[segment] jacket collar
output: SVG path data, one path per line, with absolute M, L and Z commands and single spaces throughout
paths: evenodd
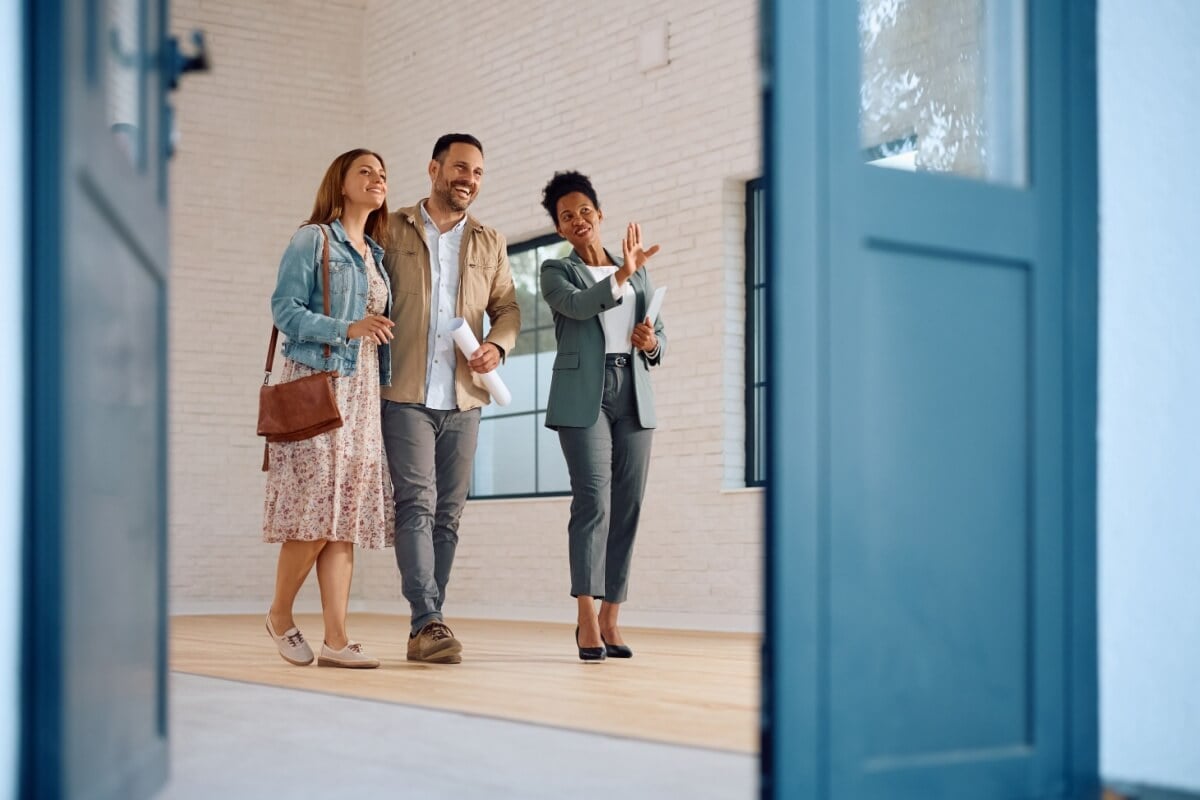
M 585 286 L 590 287 L 595 285 L 595 281 L 590 270 L 579 255 L 577 251 L 573 248 L 567 258 L 583 281 Z M 605 248 L 605 252 L 609 259 L 616 265 L 618 269 L 624 265 L 623 257 L 614 254 Z M 637 278 L 637 272 L 633 277 Z
M 349 248 L 353 249 L 343 225 L 338 218 L 327 226 L 331 232 L 334 239 L 344 244 Z M 371 249 L 377 262 L 383 257 L 384 251 L 372 238 L 364 233 L 364 239 Z
M 329 226 L 334 238 L 343 243 L 349 243 L 348 235 L 339 219 L 335 219 Z
M 427 202 L 428 198 L 424 198 L 411 206 L 400 208 L 394 213 L 404 219 L 424 236 L 424 219 L 421 213 L 421 204 Z M 464 228 L 464 234 L 476 230 L 482 229 L 483 225 L 468 212 L 466 216 L 466 224 Z

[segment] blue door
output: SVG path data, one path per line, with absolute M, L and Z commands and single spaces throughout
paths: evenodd
M 147 798 L 165 782 L 167 770 L 166 388 L 168 247 L 166 182 L 167 122 L 163 94 L 165 3 L 160 0 L 39 0 L 25 4 L 30 29 L 32 134 L 28 176 L 31 227 L 29 245 L 30 325 L 26 362 L 30 371 L 30 515 L 27 538 L 22 796 L 44 798 Z
M 773 348 L 772 441 L 768 509 L 768 612 L 764 796 L 841 800 L 1083 798 L 1096 786 L 1095 653 L 1095 186 L 1094 3 L 1063 0 L 823 0 L 775 4 L 768 10 L 767 97 Z

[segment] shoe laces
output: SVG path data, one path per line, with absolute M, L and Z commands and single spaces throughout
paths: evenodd
M 306 643 L 302 634 L 298 630 L 293 634 L 285 634 L 285 640 L 290 647 L 299 647 Z
M 347 648 L 351 651 L 357 654 L 362 654 L 362 649 L 361 644 L 355 642 L 347 644 Z
M 452 634 L 449 628 L 443 624 L 435 622 L 430 624 L 428 628 L 430 638 L 434 641 L 439 641 L 445 639 L 452 638 Z

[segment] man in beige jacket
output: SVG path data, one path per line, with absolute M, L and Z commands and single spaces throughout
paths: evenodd
M 442 608 L 458 539 L 458 526 L 468 492 L 482 407 L 490 398 L 474 374 L 492 371 L 516 344 L 521 320 L 503 235 L 465 213 L 479 192 L 483 176 L 483 147 L 477 139 L 467 134 L 446 134 L 437 140 L 428 169 L 431 185 L 429 198 L 390 214 L 390 237 L 384 261 L 393 289 L 392 385 L 381 389 L 383 434 L 395 496 L 395 556 L 412 614 L 407 659 L 435 663 L 460 663 L 462 647 L 443 620 Z M 463 318 L 482 344 L 469 359 L 457 351 L 448 327 L 455 317 Z M 485 311 L 492 324 L 485 340 L 482 326 Z

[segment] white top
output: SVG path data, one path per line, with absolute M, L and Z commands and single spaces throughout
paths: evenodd
M 619 289 L 613 275 L 618 270 L 617 266 L 598 266 L 586 265 L 596 283 L 609 279 L 613 300 L 624 299 L 620 304 L 601 312 L 599 316 L 606 340 L 606 353 L 630 354 L 632 348 L 631 335 L 635 325 L 636 303 L 635 293 L 628 279 Z
M 428 214 L 423 201 L 419 206 L 424 221 L 425 237 L 430 256 L 431 280 L 430 305 L 430 323 L 428 332 L 425 406 L 436 410 L 452 410 L 457 408 L 455 385 L 456 353 L 455 344 L 449 329 L 450 322 L 456 317 L 460 272 L 460 252 L 466 217 L 443 235 Z

